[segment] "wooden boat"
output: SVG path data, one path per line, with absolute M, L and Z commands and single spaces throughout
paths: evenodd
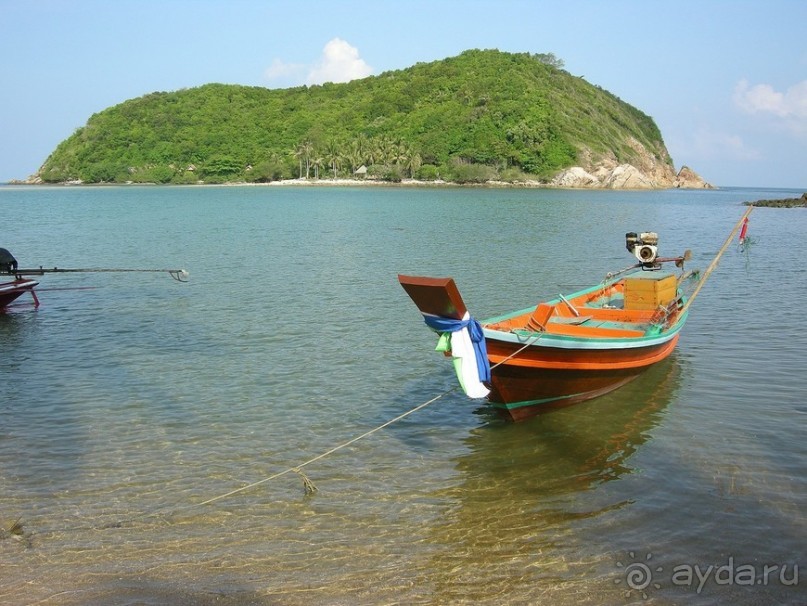
M 675 347 L 687 316 L 682 310 L 685 303 L 677 274 L 663 270 L 648 272 L 637 271 L 567 296 L 560 296 L 537 305 L 480 322 L 490 371 L 489 379 L 482 380 L 489 389 L 488 398 L 491 404 L 512 420 L 520 420 L 554 407 L 572 404 L 608 393 L 638 376 L 646 368 L 668 357 Z M 429 316 L 447 317 L 461 322 L 468 311 L 452 279 L 399 275 L 399 281 L 429 322 Z
M 38 306 L 39 302 L 34 289 L 39 283 L 35 280 L 20 278 L 15 278 L 12 282 L 0 283 L 0 311 L 2 311 L 9 305 L 15 301 L 21 296 L 26 293 L 30 293 L 33 298 L 34 305 Z
M 0 276 L 8 276 L 11 280 L 0 284 L 0 312 L 4 311 L 21 296 L 26 293 L 30 293 L 33 299 L 34 308 L 39 307 L 39 301 L 34 288 L 40 283 L 35 280 L 23 277 L 32 275 L 39 276 L 54 273 L 130 272 L 153 272 L 168 273 L 175 281 L 186 282 L 189 274 L 183 269 L 139 269 L 97 268 L 77 269 L 69 268 L 40 268 L 22 269 L 18 267 L 17 261 L 11 253 L 5 248 L 0 248 Z
M 656 233 L 626 234 L 626 246 L 638 259 L 638 264 L 609 276 L 601 283 L 575 293 L 559 296 L 530 307 L 478 322 L 472 319 L 453 279 L 399 275 L 398 280 L 421 312 L 428 326 L 440 334 L 438 348 L 454 359 L 461 385 L 470 397 L 484 397 L 507 418 L 517 421 L 556 407 L 569 405 L 603 395 L 631 381 L 649 367 L 665 359 L 673 352 L 687 318 L 689 306 L 739 227 L 740 222 L 688 298 L 684 286 L 696 273 L 683 271 L 689 253 L 673 258 L 658 258 Z M 741 221 L 747 222 L 748 210 Z

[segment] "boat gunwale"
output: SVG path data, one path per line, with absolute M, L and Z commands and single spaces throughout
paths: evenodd
M 527 335 L 527 330 L 520 333 L 499 331 L 483 328 L 484 336 L 488 339 L 519 346 L 540 347 L 564 349 L 586 349 L 597 350 L 641 348 L 663 344 L 675 337 L 682 330 L 686 317 L 684 316 L 676 325 L 658 334 L 633 337 L 584 337 L 537 332 Z M 533 338 L 535 343 L 527 343 Z
M 583 289 L 567 295 L 561 295 L 538 303 L 545 303 L 551 305 L 556 305 L 561 303 L 564 298 L 568 300 L 574 299 L 589 294 L 598 290 L 609 288 L 625 278 L 625 276 L 620 276 L 612 279 Z M 509 312 L 480 321 L 483 327 L 488 324 L 492 324 L 508 320 L 523 314 L 529 313 L 534 310 L 536 305 L 518 310 Z
M 652 332 L 638 336 L 620 336 L 574 335 L 524 329 L 501 330 L 490 326 L 532 313 L 537 307 L 533 306 L 488 318 L 480 322 L 486 339 L 522 346 L 526 344 L 530 347 L 541 347 L 565 349 L 622 349 L 650 347 L 668 342 L 682 330 L 688 316 L 688 310 L 678 316 L 675 323 L 657 332 Z M 550 305 L 555 305 L 610 288 L 626 278 L 642 270 L 637 270 L 626 275 L 624 274 L 567 295 L 562 295 L 540 302 Z M 677 299 L 685 306 L 688 297 L 681 295 Z M 586 307 L 578 307 L 578 311 L 585 313 Z M 535 342 L 529 343 L 532 338 Z
M 0 291 L 5 292 L 12 292 L 18 289 L 22 291 L 30 290 L 32 288 L 36 287 L 39 283 L 38 281 L 30 279 L 22 279 L 4 283 L 0 283 Z

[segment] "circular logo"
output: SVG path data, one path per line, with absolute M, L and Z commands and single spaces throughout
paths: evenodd
M 652 571 L 646 564 L 639 562 L 628 565 L 625 571 L 625 578 L 627 586 L 631 589 L 638 590 L 640 591 L 646 589 L 652 581 Z
M 623 581 L 627 587 L 625 594 L 626 597 L 630 597 L 634 591 L 639 592 L 643 599 L 647 599 L 648 595 L 645 590 L 652 586 L 654 589 L 660 589 L 661 585 L 653 582 L 653 572 L 663 572 L 663 567 L 659 566 L 653 569 L 648 563 L 652 558 L 652 553 L 647 553 L 643 561 L 635 561 L 636 557 L 634 552 L 629 552 L 628 555 L 634 561 L 627 564 L 617 561 L 616 565 L 624 570 L 623 578 L 619 578 L 614 581 L 615 585 L 620 585 Z

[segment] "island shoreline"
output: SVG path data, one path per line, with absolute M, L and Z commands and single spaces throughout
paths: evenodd
M 664 187 L 616 187 L 559 185 L 533 180 L 509 182 L 505 181 L 490 181 L 478 183 L 463 183 L 440 180 L 428 180 L 404 179 L 400 181 L 388 181 L 373 179 L 288 179 L 265 182 L 250 182 L 244 181 L 220 183 L 199 182 L 195 183 L 177 183 L 133 182 L 117 183 L 113 182 L 103 183 L 86 183 L 79 181 L 52 183 L 37 182 L 29 180 L 14 180 L 0 184 L 4 186 L 45 187 L 132 187 L 140 186 L 149 187 L 355 187 L 400 187 L 423 188 L 479 188 L 502 189 L 524 189 L 614 191 L 663 191 L 680 189 L 685 190 L 698 190 L 703 188 L 670 186 Z

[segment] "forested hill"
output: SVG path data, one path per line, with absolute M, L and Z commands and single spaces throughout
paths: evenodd
M 531 179 L 546 180 L 573 164 L 589 168 L 605 157 L 618 164 L 652 161 L 672 170 L 672 164 L 659 131 L 652 118 L 604 90 L 566 72 L 554 55 L 513 54 L 490 50 L 470 50 L 458 56 L 346 83 L 279 89 L 213 84 L 172 92 L 157 92 L 124 102 L 96 114 L 52 152 L 36 176 L 44 182 L 104 182 L 215 183 L 241 181 L 262 182 L 299 177 L 322 178 L 353 176 L 360 166 L 367 167 L 367 176 L 394 181 L 409 177 L 466 182 Z

